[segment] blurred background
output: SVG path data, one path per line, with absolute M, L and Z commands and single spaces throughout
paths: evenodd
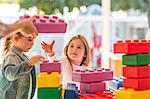
M 102 66 L 102 62 L 101 56 L 106 53 L 103 53 L 101 48 L 103 44 L 108 44 L 106 43 L 102 43 L 102 38 L 104 33 L 103 30 L 103 19 L 102 15 L 104 10 L 103 11 L 102 3 L 108 1 L 108 0 L 0 0 L 0 21 L 4 23 L 12 23 L 20 19 L 19 18 L 19 17 L 25 15 L 23 14 L 34 15 L 57 15 L 65 20 L 68 24 L 66 33 L 62 34 L 63 33 L 57 33 L 53 34 L 53 33 L 48 34 L 40 33 L 40 34 L 37 39 L 34 48 L 27 54 L 30 56 L 39 54 L 44 55 L 47 59 L 48 57 L 43 51 L 40 46 L 40 43 L 43 41 L 50 42 L 54 40 L 56 40 L 54 47 L 55 52 L 56 50 L 56 55 L 58 59 L 62 57 L 63 55 L 63 49 L 68 40 L 72 36 L 77 34 L 81 34 L 85 36 L 90 44 L 92 56 L 91 65 L 93 68 L 97 68 Z M 148 0 L 109 0 L 111 5 L 107 5 L 110 6 L 109 21 L 110 25 L 109 32 L 109 37 L 108 42 L 109 40 L 108 59 L 109 57 L 108 65 L 109 63 L 109 68 L 112 68 L 115 72 L 115 76 L 119 77 L 120 75 L 121 77 L 121 55 L 117 55 L 113 54 L 113 44 L 118 40 L 149 39 L 148 32 L 147 32 L 149 27 L 148 22 Z M 2 40 L 0 46 L 0 51 L 2 51 Z M 2 63 L 2 59 L 1 57 L 0 62 L 1 63 Z

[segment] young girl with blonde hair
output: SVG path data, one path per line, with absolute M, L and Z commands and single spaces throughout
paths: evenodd
M 25 33 L 28 32 L 29 32 L 32 34 L 36 34 L 35 28 L 29 28 L 30 24 L 27 25 L 17 30 L 13 33 L 11 33 L 11 35 L 6 36 L 3 53 L 4 54 L 4 58 L 2 66 L 2 78 L 0 81 L 0 99 L 32 99 L 32 98 L 34 95 L 35 90 L 36 86 L 36 77 L 34 64 L 43 60 L 45 58 L 39 55 L 29 58 L 23 53 L 26 52 L 27 52 L 33 47 L 34 41 L 37 35 L 30 35 L 26 36 L 22 35 L 24 31 Z
M 62 81 L 63 87 L 66 87 L 67 83 L 72 82 L 72 71 L 78 69 L 87 69 L 90 65 L 90 50 L 89 45 L 87 41 L 84 36 L 80 35 L 79 35 L 72 37 L 66 45 L 64 49 L 64 53 L 65 57 L 61 59 L 62 67 Z M 50 57 L 54 56 L 55 52 L 53 51 L 53 47 L 54 41 L 52 44 L 48 44 L 44 42 L 42 43 L 42 47 L 45 51 Z

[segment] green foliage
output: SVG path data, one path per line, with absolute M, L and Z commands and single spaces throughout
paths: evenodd
M 83 6 L 88 6 L 92 4 L 101 4 L 101 0 L 65 0 L 65 4 L 64 5 L 69 7 L 71 11 L 74 7 L 80 8 L 78 7 L 85 5 Z
M 147 4 L 148 4 L 147 0 L 112 0 L 111 4 L 112 2 L 112 6 L 111 6 L 113 11 L 117 10 L 121 10 L 119 9 L 123 10 L 127 10 L 131 8 L 138 9 L 139 9 L 144 12 L 147 10 Z
M 51 14 L 54 13 L 55 9 L 59 9 L 61 13 L 63 11 L 63 7 L 68 6 L 70 11 L 75 7 L 79 8 L 79 7 L 83 5 L 88 6 L 92 4 L 98 3 L 96 4 L 101 4 L 101 0 L 21 0 L 20 2 L 21 8 L 26 8 L 26 9 L 33 6 L 36 6 L 47 14 Z
M 21 8 L 26 8 L 26 9 L 33 6 L 36 6 L 47 14 L 55 13 L 54 12 L 54 10 L 57 8 L 61 10 L 62 10 L 63 6 L 62 8 L 61 5 L 59 4 L 61 4 L 60 0 L 21 0 L 20 4 Z
M 79 8 L 79 7 L 84 5 L 87 6 L 88 6 L 92 4 L 100 4 L 101 6 L 101 1 L 103 0 L 21 0 L 20 3 L 22 8 L 28 8 L 34 6 L 36 6 L 47 14 L 50 14 L 54 13 L 55 9 L 59 9 L 61 13 L 63 11 L 63 7 L 68 6 L 70 11 L 75 7 Z M 138 9 L 140 9 L 142 11 L 146 11 L 147 9 L 147 0 L 111 0 L 111 7 L 112 11 L 117 10 L 127 10 L 131 8 Z
M 19 1 L 17 0 L 0 0 L 0 3 L 17 3 Z

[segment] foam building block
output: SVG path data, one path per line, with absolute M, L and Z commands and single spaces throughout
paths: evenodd
M 123 67 L 123 76 L 129 78 L 143 78 L 150 77 L 150 66 L 133 66 L 135 67 L 131 66 L 125 66 L 127 67 Z
M 44 61 L 44 62 L 40 64 L 40 70 L 41 74 L 43 72 L 51 73 L 52 72 L 59 72 L 60 74 L 61 70 L 61 63 L 59 61 L 55 61 L 51 62 L 47 60 L 48 61 Z
M 112 80 L 113 78 L 113 71 L 109 69 L 107 69 L 101 68 L 101 69 L 87 70 L 77 70 L 73 71 L 72 77 L 73 79 L 73 81 L 84 83 L 97 82 L 105 81 L 108 80 Z
M 112 57 L 111 62 L 111 67 L 113 71 L 115 77 L 121 77 L 122 75 L 122 58 L 114 59 Z
M 78 86 L 77 88 L 76 84 L 68 83 L 66 89 L 65 90 L 64 99 L 78 99 Z
M 109 81 L 108 82 L 108 88 L 111 90 L 115 91 L 121 87 L 123 86 L 123 78 L 114 78 L 113 80 Z
M 65 33 L 66 32 L 67 24 L 64 19 L 61 19 L 57 16 L 48 16 L 44 15 L 46 16 L 35 16 L 34 24 L 37 29 L 39 33 Z M 19 18 L 23 19 L 31 17 L 32 16 L 26 15 L 22 16 Z
M 65 90 L 66 89 L 62 88 L 61 97 L 61 99 L 64 99 Z
M 38 99 L 61 99 L 61 92 L 62 86 L 57 87 L 59 88 L 38 88 L 38 94 L 37 95 Z
M 81 94 L 79 95 L 79 99 L 115 99 L 115 97 L 114 93 L 113 93 L 109 91 L 104 91 L 102 92 L 97 92 L 93 94 Z
M 40 74 L 37 79 L 37 87 L 40 88 L 54 87 L 59 87 L 61 84 L 61 74 L 57 72 L 53 72 L 50 74 L 44 73 L 40 73 Z
M 123 58 L 122 60 L 124 61 L 122 61 L 123 65 L 135 66 L 142 65 L 146 65 L 150 64 L 150 54 L 137 54 L 133 55 L 123 55 L 122 59 Z
M 134 79 L 127 79 L 129 78 L 125 79 L 124 78 L 123 85 L 125 88 L 132 88 L 136 90 L 146 90 L 150 89 L 150 85 L 149 87 L 150 83 L 150 78 Z
M 133 90 L 135 89 L 130 89 L 120 88 L 120 89 L 116 91 L 116 99 L 150 99 L 150 90 L 138 91 Z
M 80 90 L 81 92 L 90 93 L 94 93 L 99 91 L 103 91 L 106 90 L 106 83 L 104 82 L 99 82 L 97 83 L 80 83 Z
M 132 40 L 126 40 L 125 42 L 121 41 L 118 41 L 118 42 L 114 44 L 114 53 L 131 54 L 135 54 L 144 53 L 150 53 L 150 40 L 136 40 L 130 41 Z

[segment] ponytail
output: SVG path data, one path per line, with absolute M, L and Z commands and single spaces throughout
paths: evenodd
M 13 36 L 7 36 L 5 39 L 4 43 L 3 54 L 4 55 L 6 55 L 10 49 L 12 42 L 11 43 L 12 39 L 11 41 L 12 37 Z

